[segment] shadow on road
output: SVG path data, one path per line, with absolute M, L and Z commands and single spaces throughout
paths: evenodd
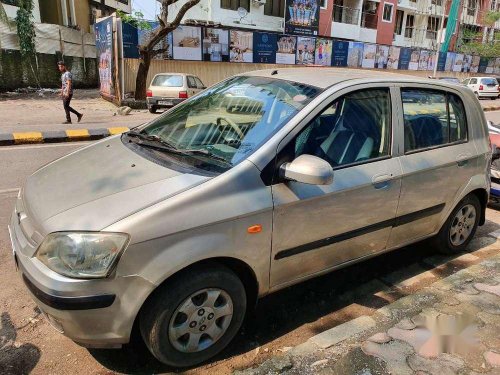
M 369 313 L 411 293 L 393 286 L 414 276 L 425 270 L 432 270 L 436 277 L 445 277 L 468 265 L 452 259 L 462 255 L 446 256 L 436 255 L 435 250 L 424 242 L 400 249 L 282 290 L 260 300 L 256 309 L 246 320 L 242 329 L 230 346 L 208 364 L 202 365 L 199 369 L 208 371 L 210 367 L 217 366 L 217 361 L 224 361 L 232 357 L 247 353 L 258 347 L 263 347 L 273 341 L 280 347 L 291 343 L 279 341 L 282 337 L 295 330 L 300 339 L 292 339 L 291 345 L 296 345 L 319 333 L 364 314 Z M 132 343 L 119 350 L 90 350 L 91 355 L 104 366 L 113 371 L 137 374 L 166 372 L 174 370 L 159 363 L 149 352 L 140 339 L 136 328 Z M 424 262 L 431 255 L 437 265 L 442 264 L 439 269 Z M 496 241 L 492 238 L 479 246 L 484 247 Z M 479 245 L 470 244 L 469 251 L 477 250 Z M 500 226 L 489 222 L 497 230 Z M 419 267 L 408 267 L 416 263 Z M 377 297 L 378 292 L 385 292 Z M 243 360 L 248 367 L 248 360 Z
M 16 341 L 17 335 L 17 330 L 7 312 L 3 312 L 1 315 L 0 330 L 0 374 L 7 375 L 27 374 L 31 372 L 38 362 L 41 354 L 40 349 L 34 345 L 29 343 L 21 344 Z

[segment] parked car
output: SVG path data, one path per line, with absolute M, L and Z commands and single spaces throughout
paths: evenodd
M 151 113 L 156 113 L 157 109 L 162 108 L 169 108 L 176 105 L 206 88 L 202 82 L 197 76 L 179 73 L 162 73 L 154 76 L 154 77 L 146 93 L 148 108 Z
M 491 180 L 490 199 L 498 203 L 500 202 L 500 125 L 495 124 L 491 121 L 487 121 L 489 134 L 490 142 L 492 146 L 493 154 L 491 168 L 490 167 Z
M 149 350 L 163 363 L 177 367 L 193 366 L 214 356 L 228 345 L 240 329 L 247 309 L 255 304 L 258 298 L 305 280 L 427 238 L 443 253 L 456 253 L 464 250 L 485 218 L 491 156 L 487 125 L 479 102 L 469 89 L 455 84 L 377 72 L 343 72 L 325 68 L 318 74 L 308 67 L 251 72 L 229 78 L 182 103 L 152 121 L 126 133 L 101 140 L 45 166 L 30 176 L 19 194 L 9 226 L 15 262 L 34 300 L 55 328 L 81 345 L 95 347 L 118 347 L 128 342 L 135 322 Z
M 463 81 L 463 84 L 469 87 L 475 94 L 479 99 L 484 98 L 489 98 L 493 100 L 498 98 L 500 93 L 499 92 L 499 85 L 496 79 L 492 77 L 472 77 Z

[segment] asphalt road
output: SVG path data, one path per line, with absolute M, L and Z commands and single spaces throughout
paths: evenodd
M 417 244 L 379 257 L 279 292 L 262 300 L 254 314 L 248 319 L 241 333 L 230 347 L 211 363 L 189 371 L 189 373 L 209 373 L 228 374 L 237 369 L 255 365 L 291 346 L 298 345 L 317 333 L 364 314 L 370 315 L 377 309 L 442 277 L 446 276 L 475 262 L 478 258 L 474 256 L 455 261 L 454 258 L 437 257 L 423 244 Z M 165 372 L 169 370 L 154 360 L 140 343 L 120 350 L 88 350 L 78 346 L 52 329 L 40 314 L 15 270 L 11 254 L 7 225 L 18 190 L 27 176 L 44 164 L 86 145 L 82 143 L 68 144 L 0 147 L 0 342 L 0 374 L 30 373 L 38 374 L 55 373 L 106 374 L 118 372 L 135 373 L 152 373 Z M 500 228 L 500 214 L 496 210 L 488 209 L 488 224 L 477 232 L 481 236 Z M 492 242 L 491 237 L 485 244 L 483 240 L 474 241 L 473 247 L 479 248 Z M 500 119 L 500 111 L 487 113 L 487 118 Z M 433 272 L 432 278 L 428 280 L 419 276 L 429 270 Z M 433 264 L 428 263 L 429 256 L 434 259 Z

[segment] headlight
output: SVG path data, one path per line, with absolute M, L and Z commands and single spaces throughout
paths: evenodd
M 102 278 L 107 277 L 112 268 L 127 245 L 129 241 L 129 235 L 123 233 L 89 232 L 57 232 L 48 235 L 38 249 L 36 256 L 39 260 L 52 270 L 62 275 L 75 278 Z

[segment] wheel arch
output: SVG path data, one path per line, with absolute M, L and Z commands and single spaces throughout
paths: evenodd
M 488 201 L 488 194 L 486 190 L 481 188 L 473 190 L 468 194 L 472 194 L 475 195 L 478 199 L 481 205 L 481 213 L 479 223 L 480 226 L 484 225 L 486 219 L 485 217 L 486 209 Z

